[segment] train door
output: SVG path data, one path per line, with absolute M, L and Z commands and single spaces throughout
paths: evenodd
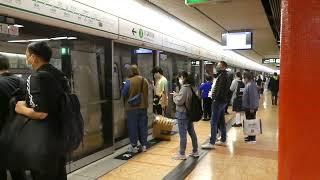
M 109 40 L 64 29 L 48 26 L 19 19 L 14 19 L 16 24 L 20 24 L 19 33 L 14 35 L 0 33 L 0 53 L 9 57 L 12 72 L 23 77 L 28 76 L 31 72 L 30 68 L 25 63 L 25 52 L 28 43 L 38 41 L 46 41 L 52 49 L 52 57 L 50 63 L 65 73 L 70 80 L 73 93 L 77 94 L 79 98 L 81 106 L 81 110 L 85 123 L 85 134 L 83 144 L 73 153 L 71 161 L 75 161 L 79 160 L 80 164 L 74 164 L 72 170 L 90 163 L 108 154 L 113 153 L 111 149 L 113 145 L 113 141 L 112 128 L 109 133 L 108 127 L 112 126 L 112 118 L 108 119 L 107 113 L 108 109 L 107 89 L 106 62 L 111 62 L 111 59 L 105 54 L 111 54 L 111 47 L 106 44 L 112 40 Z M 101 150 L 105 151 L 99 154 L 99 158 L 95 156 L 95 153 Z M 86 159 L 87 155 L 94 155 Z
M 113 95 L 112 99 L 113 109 L 113 120 L 114 140 L 116 144 L 116 148 L 126 144 L 129 142 L 125 139 L 129 136 L 128 135 L 126 117 L 125 109 L 124 108 L 125 104 L 124 100 L 121 96 L 120 92 L 121 92 L 122 85 L 126 78 L 126 67 L 131 64 L 132 54 L 131 52 L 132 50 L 131 46 L 122 45 L 115 42 L 114 47 L 114 52 L 113 59 L 114 57 L 113 66 L 113 70 L 112 87 Z
M 120 93 L 122 85 L 126 78 L 126 66 L 133 64 L 137 64 L 141 75 L 151 82 L 153 78 L 152 77 L 151 71 L 154 65 L 153 62 L 153 51 L 149 50 L 139 51 L 139 48 L 132 46 L 116 43 L 114 45 L 114 54 L 113 73 L 113 77 L 112 81 L 113 85 L 113 103 L 114 123 L 113 130 L 114 128 L 115 147 L 117 148 L 122 146 L 128 143 L 128 139 L 127 120 L 125 109 L 125 100 L 121 97 Z M 153 101 L 153 89 L 150 83 L 149 90 L 149 106 L 148 110 L 149 128 L 151 128 L 153 119 L 153 111 L 152 107 Z
M 149 84 L 149 91 L 148 100 L 149 104 L 148 113 L 148 128 L 151 129 L 152 127 L 152 123 L 154 118 L 153 113 L 153 85 L 152 87 L 153 76 L 151 72 L 154 66 L 153 55 L 154 51 L 150 50 L 145 50 L 144 53 L 136 53 L 140 51 L 134 51 L 136 52 L 135 54 L 137 58 L 137 64 L 141 75 L 148 80 Z

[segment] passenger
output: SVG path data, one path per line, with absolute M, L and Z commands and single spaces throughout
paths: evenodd
M 144 153 L 147 149 L 148 125 L 148 118 L 147 114 L 148 102 L 148 81 L 143 77 L 138 74 L 140 74 L 136 66 L 130 66 L 128 70 L 128 78 L 125 82 L 124 86 L 121 93 L 124 98 L 125 96 L 126 103 L 125 107 L 127 114 L 127 118 L 128 122 L 127 122 L 129 134 L 130 144 L 128 151 L 132 153 L 137 153 L 141 149 Z M 140 149 L 138 146 L 138 138 L 141 145 Z M 131 103 L 131 99 L 137 102 L 135 103 Z
M 277 105 L 278 99 L 279 83 L 280 78 L 279 77 L 277 73 L 275 72 L 273 77 L 271 77 L 269 82 L 268 87 L 272 94 L 272 105 Z
M 233 105 L 233 111 L 237 113 L 236 114 L 235 123 L 231 126 L 236 127 L 240 127 L 242 126 L 241 119 L 242 113 L 243 111 L 242 106 L 242 102 L 243 90 L 245 86 L 243 82 L 242 81 L 242 76 L 241 72 L 237 72 L 236 74 L 236 78 L 233 81 L 231 85 L 230 89 L 233 93 L 233 95 L 231 101 Z
M 197 136 L 192 121 L 188 119 L 187 112 L 187 107 L 192 107 L 191 101 L 192 95 L 192 91 L 191 89 L 192 87 L 190 83 L 191 81 L 189 76 L 187 72 L 183 71 L 178 76 L 181 87 L 179 93 L 173 92 L 173 98 L 174 102 L 176 105 L 176 117 L 178 121 L 178 125 L 180 138 L 180 149 L 178 154 L 173 157 L 173 159 L 178 160 L 185 160 L 186 158 L 185 152 L 187 143 L 187 132 L 188 132 L 190 136 L 192 141 L 192 145 L 193 149 L 189 156 L 194 157 L 199 157 L 198 148 Z
M 164 115 L 167 107 L 168 105 L 168 82 L 166 78 L 165 78 L 163 74 L 163 70 L 159 67 L 155 67 L 154 69 L 153 67 L 152 73 L 155 80 L 154 84 L 154 102 L 153 106 L 154 112 L 155 114 Z
M 8 118 L 9 108 L 9 102 L 12 97 L 13 93 L 17 93 L 16 97 L 23 99 L 25 95 L 24 88 L 24 86 L 25 82 L 21 79 L 13 75 L 9 72 L 9 60 L 4 56 L 0 54 L 0 133 L 3 126 L 4 122 L 5 124 L 5 119 Z M 13 180 L 20 180 L 25 178 L 25 174 L 23 170 L 15 170 L 11 169 L 10 172 L 11 176 Z M 1 164 L 0 162 L 0 180 L 6 180 L 7 178 L 6 167 L 2 166 L 7 163 L 2 162 Z M 8 147 L 0 147 L 3 150 L 7 148 Z M 20 89 L 20 91 L 19 92 L 16 90 Z
M 228 111 L 229 106 L 231 103 L 232 96 L 233 92 L 229 89 L 231 85 L 231 83 L 233 80 L 234 75 L 232 74 L 228 74 L 228 84 L 227 86 L 229 87 L 227 91 L 228 92 L 227 97 L 227 106 L 225 108 L 225 114 L 228 115 L 230 114 Z
M 263 94 L 263 79 L 262 81 L 260 74 L 257 78 L 256 82 L 257 84 L 259 94 Z
M 33 139 L 28 138 L 28 142 L 21 142 L 25 139 L 18 141 L 21 143 L 30 144 L 30 150 L 26 153 L 31 153 L 31 157 L 25 157 L 21 154 L 17 154 L 20 159 L 17 159 L 18 163 L 24 163 L 31 172 L 33 180 L 66 180 L 67 178 L 65 165 L 66 163 L 66 155 L 61 152 L 63 139 L 61 138 L 62 126 L 63 122 L 59 121 L 59 106 L 62 93 L 61 87 L 65 91 L 69 86 L 65 81 L 65 75 L 49 63 L 52 56 L 52 51 L 46 42 L 34 42 L 29 44 L 26 51 L 26 63 L 31 65 L 32 68 L 35 72 L 27 78 L 27 85 L 28 95 L 26 101 L 19 101 L 16 105 L 16 112 L 29 118 L 34 126 L 38 131 L 34 131 Z M 32 153 L 28 152 L 32 150 L 38 151 Z
M 244 75 L 245 87 L 243 95 L 243 99 L 242 104 L 245 111 L 246 119 L 248 120 L 257 118 L 256 117 L 256 113 L 258 109 L 259 105 L 259 94 L 258 92 L 256 83 L 253 82 L 253 74 L 250 72 L 245 72 Z M 250 143 L 255 143 L 256 141 L 256 136 L 249 136 L 245 138 L 245 142 Z
M 212 96 L 213 103 L 212 106 L 211 129 L 211 133 L 210 142 L 201 146 L 204 149 L 214 149 L 214 145 L 225 146 L 227 145 L 226 140 L 226 130 L 224 112 L 228 102 L 228 96 L 227 92 L 228 92 L 230 87 L 228 81 L 228 77 L 226 69 L 227 67 L 227 63 L 223 61 L 219 62 L 216 68 L 218 72 L 218 75 L 215 87 Z M 220 141 L 216 143 L 216 139 L 218 124 L 220 124 L 221 134 L 221 141 Z
M 203 120 L 205 121 L 209 121 L 211 118 L 211 110 L 212 100 L 210 96 L 209 98 L 209 93 L 212 87 L 213 82 L 212 84 L 213 78 L 211 76 L 207 76 L 206 79 L 207 82 L 203 83 L 199 88 L 199 89 L 201 92 L 201 96 L 203 100 L 203 107 L 204 115 Z

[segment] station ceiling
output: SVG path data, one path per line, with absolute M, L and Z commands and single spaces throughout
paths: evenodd
M 241 50 L 235 51 L 240 54 L 259 63 L 261 63 L 262 58 L 275 58 L 279 57 L 279 48 L 277 42 L 270 25 L 262 3 L 260 0 L 212 0 L 215 1 L 221 1 L 219 2 L 211 2 L 189 6 L 185 5 L 185 0 L 148 0 L 148 1 L 196 29 L 219 42 L 221 42 L 221 34 L 228 31 L 237 30 L 251 30 L 253 33 L 253 50 Z

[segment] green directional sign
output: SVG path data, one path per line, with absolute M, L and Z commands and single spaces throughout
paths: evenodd
M 188 5 L 192 5 L 196 4 L 203 3 L 211 1 L 212 0 L 185 0 L 185 4 Z

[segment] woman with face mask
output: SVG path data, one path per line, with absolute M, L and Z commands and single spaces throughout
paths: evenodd
M 62 122 L 59 121 L 58 113 L 60 112 L 59 107 L 62 93 L 70 90 L 64 74 L 49 63 L 53 52 L 46 42 L 35 42 L 28 45 L 26 52 L 26 61 L 32 68 L 34 72 L 27 78 L 27 96 L 26 101 L 19 101 L 15 106 L 16 113 L 23 115 L 28 118 L 26 125 L 23 129 L 27 126 L 29 127 L 28 131 L 27 136 L 21 137 L 19 135 L 18 147 L 27 147 L 21 152 L 16 154 L 16 158 L 22 166 L 28 170 L 30 170 L 34 180 L 58 180 L 67 180 L 65 165 L 65 155 L 60 151 L 62 146 L 63 139 L 61 138 L 62 126 Z M 36 128 L 32 132 L 28 132 L 33 128 Z
M 198 146 L 197 137 L 194 129 L 193 122 L 188 118 L 187 113 L 187 109 L 192 106 L 190 103 L 191 102 L 192 94 L 192 89 L 191 91 L 192 86 L 190 84 L 190 78 L 187 72 L 184 71 L 179 74 L 178 79 L 179 79 L 179 83 L 181 86 L 179 93 L 173 92 L 173 98 L 174 102 L 176 105 L 176 117 L 178 121 L 178 125 L 180 138 L 180 149 L 178 154 L 173 157 L 173 159 L 178 160 L 184 160 L 187 158 L 185 154 L 186 147 L 187 143 L 187 131 L 191 137 L 193 149 L 189 156 L 194 157 L 199 157 Z

